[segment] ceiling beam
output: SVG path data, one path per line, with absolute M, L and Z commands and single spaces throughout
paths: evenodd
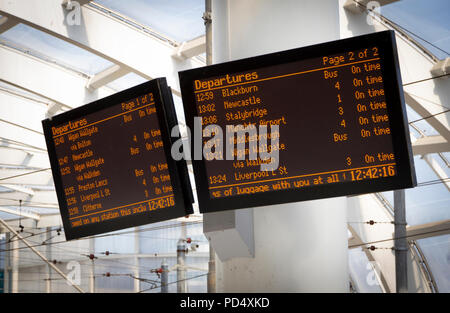
M 45 169 L 41 171 L 26 170 L 16 169 L 2 169 L 0 172 L 0 183 L 7 184 L 16 184 L 39 185 L 48 186 L 53 184 L 53 178 L 50 169 Z
M 15 84 L 12 82 L 7 81 L 1 78 L 1 75 L 0 77 L 0 82 L 11 85 L 13 87 L 18 88 L 24 91 L 35 95 L 41 98 L 43 98 L 48 101 L 47 102 L 42 104 L 50 105 L 54 104 L 57 105 L 61 105 L 59 106 L 64 107 L 67 109 L 71 109 L 71 107 L 61 103 L 42 94 L 39 94 L 36 92 L 26 88 L 18 84 Z M 2 93 L 8 93 L 17 95 L 18 97 L 22 97 L 26 99 L 27 99 L 27 97 L 19 93 L 5 88 L 1 88 Z M 37 99 L 28 98 L 29 101 L 30 100 L 36 102 L 42 102 Z
M 1 136 L 3 134 L 0 134 L 0 144 L 1 147 L 5 147 L 13 149 L 21 149 L 25 151 L 29 151 L 32 153 L 38 153 L 45 152 L 46 154 L 47 150 L 46 149 L 35 146 L 22 142 L 16 141 L 12 139 L 4 137 Z
M 343 5 L 344 9 L 350 12 L 357 14 L 359 14 L 365 11 L 367 6 L 370 2 L 374 2 L 376 1 L 366 0 L 348 0 Z M 395 2 L 400 1 L 398 0 L 376 0 L 377 6 L 382 6 Z
M 411 226 L 407 226 L 407 231 L 406 236 L 408 237 L 408 241 L 411 240 L 415 240 L 444 235 L 450 234 L 450 219 L 441 221 Z
M 35 213 L 29 212 L 22 210 L 19 213 L 19 210 L 14 209 L 16 208 L 6 207 L 0 206 L 0 211 L 3 212 L 10 214 L 12 214 L 23 217 L 28 218 L 35 220 L 39 220 L 41 216 Z
M 29 151 L 17 148 L 12 148 L 0 146 L 0 166 L 3 165 L 17 166 L 18 167 L 25 166 L 31 168 L 49 168 L 50 165 L 47 153 L 33 153 Z
M 417 100 L 410 94 L 406 90 L 404 93 L 405 98 L 405 102 L 417 113 L 421 116 L 425 118 L 428 123 L 442 136 L 448 141 L 450 142 L 450 129 L 447 121 L 444 125 L 443 120 L 436 116 L 431 116 L 434 114 L 426 108 Z
M 17 192 L 23 193 L 29 196 L 33 196 L 35 195 L 34 191 L 30 188 L 25 187 L 20 185 L 6 184 L 0 184 L 1 187 L 4 187 Z M 2 192 L 0 192 L 0 195 L 2 195 Z
M 14 126 L 9 123 L 0 120 L 0 133 L 2 137 L 8 140 L 12 140 L 18 142 L 23 143 L 32 147 L 41 149 L 45 149 L 46 145 L 45 144 L 44 136 L 19 127 Z
M 82 6 L 92 1 L 93 0 L 74 0 L 75 3 L 75 1 L 77 2 Z M 65 6 L 68 5 L 66 4 L 70 2 L 73 0 L 62 0 L 62 3 L 61 4 Z
M 47 110 L 45 114 L 46 118 L 48 118 L 52 117 L 62 109 L 62 107 L 61 105 L 56 103 L 53 103 L 49 105 Z
M 202 36 L 186 42 L 184 42 L 176 49 L 174 54 L 172 56 L 181 60 L 191 58 L 206 52 L 206 41 L 205 36 Z
M 113 81 L 131 72 L 128 68 L 124 68 L 118 65 L 114 65 L 110 67 L 99 73 L 98 73 L 90 78 L 86 86 L 87 89 L 93 90 L 97 89 L 103 86 L 108 84 Z
M 23 186 L 28 184 L 21 185 L 15 184 L 3 184 L 0 186 L 11 186 L 7 188 L 16 189 L 13 191 L 4 191 L 0 192 L 0 205 L 6 206 L 4 205 L 16 206 L 19 204 L 19 200 L 23 201 L 22 205 L 27 206 L 34 206 L 34 204 L 40 204 L 45 207 L 46 206 L 42 204 L 47 204 L 53 208 L 58 202 L 55 190 L 37 190 L 39 189 L 32 190 L 29 188 Z M 30 189 L 33 194 L 31 195 L 24 193 L 23 192 L 25 188 Z
M 0 19 L 0 34 L 1 34 L 7 31 L 18 24 L 19 23 L 17 19 L 15 19 L 12 17 L 2 16 Z
M 26 99 L 9 94 L 0 93 L 0 114 L 0 121 L 12 126 L 12 128 L 18 127 L 40 135 L 43 135 L 41 120 L 45 118 L 46 106 L 32 102 Z
M 445 152 L 450 151 L 450 145 L 448 141 L 443 137 L 439 135 L 434 136 L 430 136 L 419 138 L 412 143 L 413 153 L 415 155 L 424 155 L 432 153 Z
M 86 77 L 67 70 L 52 63 L 49 63 L 35 57 L 5 46 L 0 46 L 0 79 L 6 82 L 37 94 L 42 95 L 56 103 L 60 103 L 67 107 L 72 108 L 94 101 L 112 94 L 113 90 L 109 88 L 99 88 L 94 93 L 85 88 L 87 81 Z

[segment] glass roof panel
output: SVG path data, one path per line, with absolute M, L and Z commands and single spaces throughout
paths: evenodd
M 440 59 L 444 59 L 449 56 L 450 46 L 450 1 L 446 0 L 402 0 L 381 7 L 380 11 L 382 15 L 409 31 L 408 34 L 410 35 L 437 57 Z
M 439 292 L 442 293 L 446 293 L 450 292 L 450 235 L 439 236 L 433 237 L 417 240 L 431 270 Z
M 448 168 L 450 168 L 450 152 L 444 152 L 440 154 L 442 154 L 442 155 L 445 159 L 446 165 L 444 165 Z
M 96 0 L 95 2 L 132 19 L 139 23 L 143 24 L 175 41 L 179 42 L 188 41 L 204 34 L 205 31 L 202 17 L 204 10 L 204 0 L 192 0 L 188 1 L 182 0 L 173 0 L 169 1 L 163 0 L 130 0 L 126 1 L 120 0 Z
M 0 210 L 0 218 L 4 220 L 7 220 L 16 219 L 20 217 L 17 215 L 4 212 L 1 212 Z
M 420 138 L 421 136 L 421 134 L 415 129 L 410 125 L 409 127 L 409 131 L 411 135 L 415 138 Z
M 414 161 L 416 171 L 418 186 L 412 189 L 406 189 L 405 198 L 406 196 L 406 216 L 408 225 L 416 225 L 438 221 L 448 219 L 450 219 L 450 193 L 442 182 L 425 161 L 419 156 L 415 156 Z M 382 192 L 382 194 L 391 204 L 393 207 L 393 194 L 392 190 L 387 192 Z M 439 162 L 437 154 L 432 156 Z
M 450 163 L 448 157 L 445 156 L 445 154 L 441 154 L 435 153 L 436 154 L 431 154 L 431 155 L 444 172 L 446 176 L 446 178 L 449 178 L 450 176 Z
M 439 135 L 439 134 L 425 119 L 421 120 L 423 117 L 418 114 L 407 105 L 406 107 L 407 109 L 407 114 L 408 120 L 409 122 L 414 121 L 418 121 L 411 124 L 412 125 L 417 128 L 424 133 L 425 136 Z
M 55 61 L 60 64 L 89 75 L 93 75 L 113 65 L 112 63 L 88 51 L 53 36 L 23 24 L 19 24 L 0 35 L 0 42 L 13 44 L 13 46 L 20 49 L 33 50 L 29 52 L 36 52 L 41 56 L 45 56 Z
M 406 211 L 407 223 L 410 225 L 415 225 L 437 221 L 441 220 L 450 219 L 450 194 L 446 187 L 439 179 L 439 178 L 428 165 L 425 160 L 421 159 L 419 155 L 414 158 L 418 183 L 418 187 L 411 189 L 406 189 Z

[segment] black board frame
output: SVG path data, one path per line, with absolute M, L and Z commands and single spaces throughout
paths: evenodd
M 151 223 L 159 222 L 189 215 L 193 213 L 193 196 L 185 160 L 175 161 L 171 155 L 171 145 L 180 137 L 171 137 L 171 128 L 178 124 L 170 87 L 168 86 L 165 78 L 157 78 L 139 85 L 57 115 L 42 121 L 43 128 L 56 191 L 65 234 L 66 240 L 77 239 L 83 237 L 96 235 Z M 138 214 L 76 227 L 71 227 L 69 220 L 68 209 L 60 172 L 60 168 L 56 154 L 55 144 L 52 138 L 51 128 L 99 111 L 146 94 L 152 92 L 154 96 L 157 117 L 161 131 L 161 137 L 172 185 L 175 202 L 175 206 L 163 208 L 144 214 Z
M 391 177 L 366 180 L 354 182 L 344 182 L 297 189 L 291 189 L 253 194 L 216 198 L 210 198 L 205 164 L 205 160 L 196 160 L 191 156 L 193 166 L 200 212 L 205 213 L 228 210 L 262 206 L 309 200 L 377 192 L 407 188 L 411 188 L 417 185 L 405 105 L 394 31 L 389 30 L 300 48 L 237 60 L 179 72 L 180 85 L 187 124 L 190 129 L 194 130 L 194 117 L 198 116 L 195 102 L 194 89 L 194 81 L 224 75 L 228 73 L 238 73 L 260 68 L 312 58 L 342 53 L 370 47 L 376 45 L 383 56 L 380 60 L 391 131 L 397 170 L 397 175 Z M 194 141 L 191 139 L 191 152 L 194 152 Z

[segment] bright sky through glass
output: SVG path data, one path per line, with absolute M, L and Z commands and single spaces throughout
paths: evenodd
M 148 26 L 154 30 L 166 36 L 170 39 L 180 42 L 187 41 L 203 35 L 205 30 L 202 18 L 204 10 L 204 0 L 135 0 L 97 0 L 94 2 L 120 13 L 140 23 Z
M 450 52 L 450 0 L 403 0 L 381 7 L 381 14 L 391 20 L 408 30 L 417 35 L 412 37 L 424 46 L 431 52 L 440 59 L 445 59 Z M 446 53 L 440 50 L 446 51 Z
M 74 45 L 36 29 L 23 24 L 19 24 L 0 35 L 0 39 L 17 45 L 22 48 L 27 48 L 39 53 L 72 68 L 89 75 L 93 75 L 113 65 L 112 63 L 96 55 Z

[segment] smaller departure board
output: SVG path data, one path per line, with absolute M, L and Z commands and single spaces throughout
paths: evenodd
M 68 240 L 184 216 L 193 213 L 192 205 L 193 198 L 185 160 L 175 162 L 171 157 L 170 151 L 172 143 L 169 130 L 177 124 L 171 91 L 164 78 L 159 78 L 42 121 L 56 190 L 66 238 Z
M 192 155 L 200 212 L 208 212 L 364 193 L 413 187 L 416 183 L 394 33 L 387 31 L 306 47 L 179 72 L 179 76 L 187 124 L 193 130 Z M 201 140 L 201 151 L 196 143 Z

